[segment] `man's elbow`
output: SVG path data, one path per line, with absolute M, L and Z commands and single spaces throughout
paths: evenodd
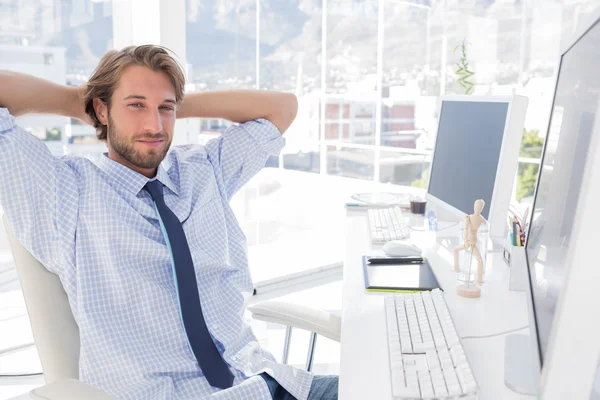
M 276 125 L 278 129 L 282 134 L 286 131 L 296 118 L 298 109 L 298 102 L 297 98 L 294 94 L 290 93 L 282 93 L 281 103 L 280 104 L 281 106 L 279 114 L 276 119 L 276 121 L 271 121 Z

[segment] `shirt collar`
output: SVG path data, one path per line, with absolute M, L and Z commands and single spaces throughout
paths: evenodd
M 175 194 L 179 195 L 178 191 L 175 185 L 171 179 L 167 171 L 163 165 L 163 163 L 161 163 L 158 168 L 156 178 Z
M 99 161 L 98 166 L 106 173 L 126 189 L 136 195 L 143 189 L 147 182 L 156 179 L 177 195 L 179 195 L 178 191 L 176 187 L 162 163 L 158 166 L 157 173 L 155 178 L 149 178 L 130 168 L 109 158 L 107 153 L 105 152 Z

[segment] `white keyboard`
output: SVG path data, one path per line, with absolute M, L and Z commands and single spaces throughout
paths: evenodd
M 372 243 L 385 243 L 391 240 L 402 239 L 409 237 L 410 231 L 408 226 L 405 221 L 400 207 L 392 207 L 388 208 L 372 208 L 367 210 L 368 215 L 370 232 Z
M 430 292 L 429 291 L 406 294 L 394 294 L 385 298 L 385 307 L 393 399 L 477 399 L 479 390 L 459 339 L 442 293 L 438 288 Z

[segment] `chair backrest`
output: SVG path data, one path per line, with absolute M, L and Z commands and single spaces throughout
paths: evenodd
M 58 276 L 50 272 L 36 259 L 16 240 L 5 216 L 2 217 L 12 250 L 20 283 L 24 297 L 34 338 L 38 351 L 45 379 L 47 383 L 69 378 L 78 379 L 80 339 L 78 326 L 75 321 L 65 292 Z

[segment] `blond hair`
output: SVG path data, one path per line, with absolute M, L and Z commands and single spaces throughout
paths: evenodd
M 165 72 L 175 88 L 176 103 L 180 104 L 184 97 L 185 76 L 181 67 L 178 63 L 169 53 L 167 48 L 155 45 L 141 45 L 139 46 L 129 46 L 122 49 L 110 51 L 103 56 L 86 85 L 85 98 L 85 111 L 91 118 L 96 129 L 98 139 L 105 141 L 107 136 L 107 127 L 101 123 L 96 114 L 93 104 L 93 98 L 99 98 L 110 110 L 111 99 L 124 69 L 131 65 L 145 66 L 157 72 Z

